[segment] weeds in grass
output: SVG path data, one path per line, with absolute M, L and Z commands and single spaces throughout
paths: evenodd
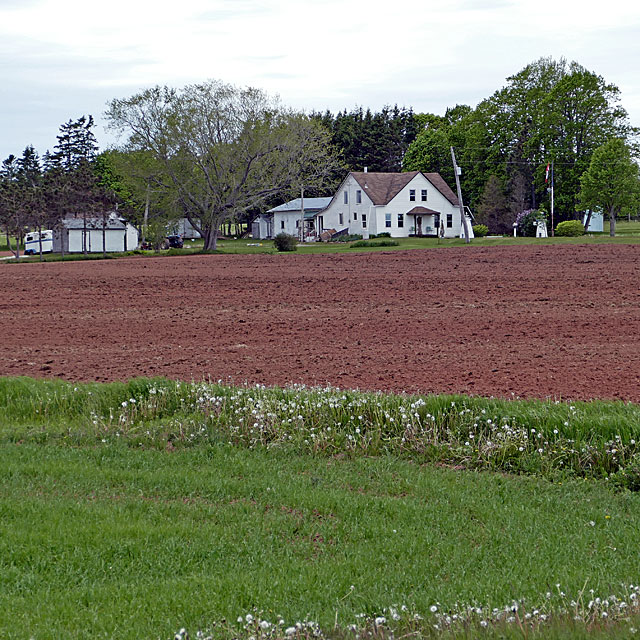
M 361 613 L 350 624 L 336 622 L 332 629 L 324 629 L 316 622 L 307 618 L 293 622 L 286 622 L 282 616 L 268 616 L 258 609 L 239 616 L 235 623 L 222 621 L 205 630 L 198 630 L 193 637 L 202 640 L 212 640 L 217 637 L 242 638 L 257 640 L 307 640 L 311 638 L 375 638 L 382 639 L 400 637 L 438 638 L 443 637 L 548 637 L 551 631 L 574 635 L 581 632 L 590 635 L 602 632 L 620 637 L 624 635 L 632 636 L 638 632 L 636 626 L 640 621 L 640 587 L 636 585 L 623 586 L 622 595 L 596 596 L 592 590 L 586 593 L 584 589 L 574 597 L 567 596 L 558 583 L 553 590 L 546 593 L 535 606 L 521 599 L 499 607 L 457 604 L 447 607 L 438 602 L 431 605 L 428 610 L 417 612 L 413 607 L 394 605 L 384 608 L 376 615 Z M 191 640 L 188 631 L 183 628 L 176 633 L 173 640 Z
M 615 402 L 562 403 L 553 401 L 503 400 L 458 396 L 407 396 L 326 388 L 242 386 L 143 379 L 105 385 L 73 385 L 61 382 L 20 379 L 0 379 L 0 437 L 11 440 L 65 437 L 77 442 L 98 437 L 103 443 L 115 438 L 137 446 L 188 446 L 196 443 L 223 441 L 246 447 L 280 447 L 322 455 L 394 455 L 437 464 L 548 476 L 572 476 L 609 479 L 613 485 L 640 490 L 640 406 Z

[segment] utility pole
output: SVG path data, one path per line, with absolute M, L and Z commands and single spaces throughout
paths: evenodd
M 145 205 L 143 222 L 142 235 L 142 241 L 143 245 L 146 241 L 146 238 L 148 226 L 148 222 L 150 201 L 150 185 L 147 179 Z
M 461 171 L 457 164 L 453 147 L 450 146 L 453 165 L 459 203 L 459 207 L 464 235 L 465 239 L 465 243 L 470 244 L 470 235 L 468 227 L 468 224 L 464 210 L 460 184 L 460 178 L 459 178 Z
M 301 243 L 304 243 L 304 224 L 305 220 L 304 211 L 304 187 L 301 187 L 301 209 L 300 232 L 300 239 Z

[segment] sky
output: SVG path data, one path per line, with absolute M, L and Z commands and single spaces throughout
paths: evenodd
M 54 147 L 60 123 L 91 113 L 98 124 L 94 131 L 102 149 L 119 142 L 106 128 L 103 114 L 110 99 L 128 97 L 152 85 L 180 86 L 215 79 L 240 86 L 255 86 L 281 98 L 282 104 L 307 111 L 348 110 L 361 106 L 377 111 L 385 105 L 411 106 L 416 112 L 443 113 L 449 105 L 466 104 L 473 106 L 505 85 L 506 78 L 542 56 L 574 60 L 618 86 L 633 125 L 640 126 L 640 4 L 635 0 L 557 0 L 550 2 L 527 0 L 237 0 L 111 0 L 107 3 L 88 3 L 84 0 L 0 0 L 0 159 L 19 154 L 30 143 L 41 154 Z

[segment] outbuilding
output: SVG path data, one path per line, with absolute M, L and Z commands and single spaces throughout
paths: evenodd
M 297 198 L 273 208 L 262 214 L 255 220 L 252 226 L 252 237 L 260 239 L 270 239 L 281 233 L 292 235 L 299 237 L 300 233 L 299 228 L 302 215 L 302 198 Z M 312 197 L 304 199 L 304 217 L 305 225 L 304 241 L 315 241 L 323 230 L 323 226 L 321 213 L 331 201 L 333 197 Z
M 53 252 L 78 253 L 85 251 L 89 253 L 114 252 L 121 252 L 133 250 L 138 247 L 139 237 L 138 230 L 124 219 L 119 217 L 116 212 L 112 212 L 106 217 L 71 217 L 64 219 L 58 229 L 54 231 Z

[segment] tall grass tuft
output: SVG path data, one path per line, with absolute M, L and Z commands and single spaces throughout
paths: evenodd
M 421 461 L 461 467 L 550 476 L 562 475 L 611 479 L 614 484 L 640 490 L 640 407 L 631 403 L 594 401 L 565 403 L 546 400 L 510 400 L 452 395 L 399 395 L 327 388 L 244 386 L 230 386 L 219 383 L 170 381 L 165 379 L 136 379 L 125 383 L 73 384 L 61 381 L 38 381 L 27 378 L 0 378 L 0 437 L 6 441 L 64 439 L 76 442 L 117 439 L 136 446 L 190 446 L 196 443 L 228 442 L 245 447 L 278 447 L 327 456 L 394 455 Z

